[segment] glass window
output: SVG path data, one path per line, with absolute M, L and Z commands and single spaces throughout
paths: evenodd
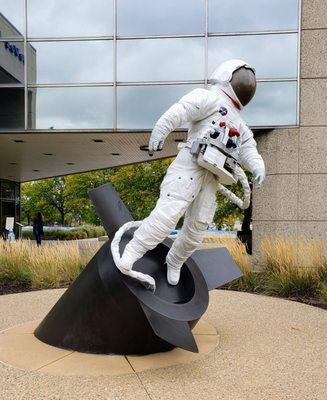
M 0 129 L 24 129 L 24 88 L 0 88 Z
M 118 81 L 145 81 L 176 80 L 199 80 L 204 79 L 204 40 L 201 38 L 189 38 L 185 39 L 156 39 L 126 40 L 118 41 Z
M 52 42 L 33 42 L 31 43 L 35 51 L 35 57 L 28 57 L 28 64 L 31 71 L 37 71 L 34 75 L 29 76 L 29 83 L 34 83 L 37 76 L 37 83 L 59 83 L 100 82 L 112 82 L 113 78 L 113 45 L 111 40 L 101 41 L 74 41 Z
M 244 110 L 243 109 L 242 115 L 247 123 L 252 126 L 266 126 L 289 125 L 296 125 L 296 112 L 297 86 L 296 82 L 263 82 L 258 84 L 257 91 L 254 98 Z
M 35 104 L 35 125 L 37 129 L 101 129 L 112 128 L 113 91 L 111 87 L 77 87 L 69 88 L 43 88 L 33 89 L 34 95 L 34 100 L 31 104 Z M 33 116 L 33 110 L 30 111 Z
M 145 35 L 180 34 L 189 34 L 204 33 L 205 27 L 205 0 L 117 0 L 118 35 L 124 36 Z
M 0 84 L 24 84 L 24 65 L 25 61 L 24 46 L 23 42 L 3 41 L 5 42 L 0 42 Z
M 118 128 L 135 129 L 139 129 L 152 128 L 161 115 L 171 106 L 179 100 L 183 95 L 196 88 L 200 85 L 164 85 L 162 86 L 126 87 L 118 87 L 117 99 L 118 107 Z
M 221 62 L 234 58 L 239 58 L 245 60 L 256 69 L 257 78 L 288 78 L 297 76 L 297 34 L 278 34 L 274 35 L 244 36 L 214 37 L 209 38 L 209 77 Z
M 230 0 L 226 1 L 216 0 L 209 0 L 209 32 L 233 32 L 256 31 L 279 30 L 297 29 L 298 25 L 298 0 Z
M 113 7 L 112 0 L 46 0 L 28 0 L 28 35 L 34 37 L 52 37 L 75 36 L 89 36 L 112 35 L 113 31 Z
M 15 198 L 15 182 L 11 181 L 3 180 L 1 182 L 1 198 L 3 199 L 7 199 L 14 200 Z M 12 216 L 14 216 L 13 214 Z
M 0 37 L 4 38 L 7 37 L 23 37 L 25 29 L 24 26 L 24 0 L 0 0 Z

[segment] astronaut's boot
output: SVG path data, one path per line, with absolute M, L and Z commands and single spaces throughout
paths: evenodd
M 167 267 L 167 280 L 169 284 L 174 286 L 178 284 L 180 277 L 181 270 L 182 266 L 176 265 L 169 261 L 167 257 L 166 261 Z

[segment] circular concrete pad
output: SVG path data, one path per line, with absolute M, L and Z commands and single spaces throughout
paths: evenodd
M 112 376 L 130 373 L 188 363 L 198 360 L 204 354 L 212 352 L 218 346 L 218 335 L 216 329 L 208 323 L 200 320 L 193 332 L 200 352 L 196 354 L 177 348 L 169 352 L 140 356 L 100 355 L 82 353 L 58 348 L 45 344 L 36 338 L 33 333 L 40 321 L 31 321 L 6 330 L 0 331 L 0 362 L 22 369 L 30 371 L 38 371 L 49 374 L 68 376 L 76 375 L 81 376 Z
M 327 312 L 321 309 L 286 300 L 252 294 L 220 290 L 210 292 L 210 302 L 208 310 L 204 316 L 204 320 L 216 328 L 219 333 L 219 344 L 212 352 L 202 355 L 193 362 L 155 369 L 151 369 L 113 376 L 73 376 L 53 375 L 39 371 L 22 370 L 0 363 L 0 400 L 82 400 L 197 400 L 201 398 L 208 400 L 326 400 L 327 374 Z M 9 328 L 35 320 L 41 320 L 62 294 L 64 290 L 48 290 L 42 291 L 0 296 L 0 331 Z

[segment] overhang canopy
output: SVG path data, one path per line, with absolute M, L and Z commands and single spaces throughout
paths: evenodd
M 173 132 L 168 136 L 163 150 L 155 153 L 153 157 L 149 156 L 146 149 L 142 150 L 142 146 L 147 146 L 150 135 L 150 131 L 97 131 L 92 130 L 88 132 L 82 131 L 57 131 L 53 133 L 46 131 L 0 133 L 0 178 L 22 182 L 95 170 L 108 168 L 175 156 L 178 152 L 177 145 L 186 138 L 186 130 Z M 255 130 L 255 134 L 265 133 L 267 129 Z

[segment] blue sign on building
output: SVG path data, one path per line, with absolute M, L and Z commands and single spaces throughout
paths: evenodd
M 25 57 L 23 53 L 22 53 L 20 49 L 13 44 L 9 42 L 5 42 L 4 45 L 7 50 L 11 53 L 12 53 L 13 56 L 18 57 L 19 61 L 23 63 L 24 63 L 25 59 Z

